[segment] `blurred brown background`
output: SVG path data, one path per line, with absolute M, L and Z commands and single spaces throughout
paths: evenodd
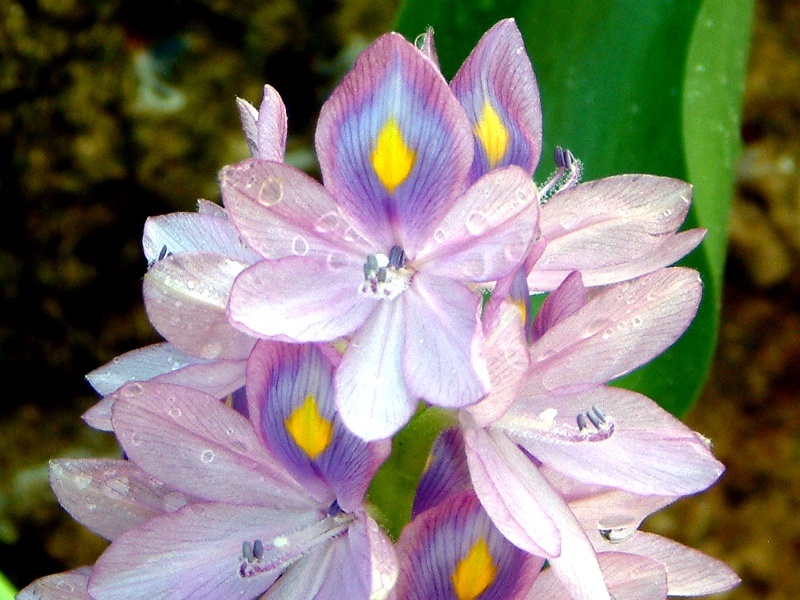
M 81 376 L 120 353 L 157 340 L 141 306 L 141 279 L 146 267 L 140 248 L 141 229 L 146 216 L 194 208 L 197 197 L 218 200 L 217 169 L 247 156 L 234 102 L 236 94 L 258 104 L 263 82 L 268 81 L 285 97 L 290 119 L 289 160 L 304 168 L 314 163 L 311 144 L 315 114 L 331 86 L 369 40 L 389 28 L 396 2 L 260 0 L 160 0 L 87 2 L 79 0 L 0 0 L 0 197 L 4 214 L 0 220 L 0 371 L 7 393 L 0 410 L 0 567 L 19 587 L 43 574 L 92 562 L 105 545 L 73 522 L 55 503 L 46 480 L 46 460 L 56 456 L 93 456 L 115 452 L 114 439 L 86 427 L 77 416 L 97 400 Z M 792 0 L 758 0 L 743 120 L 744 147 L 734 203 L 720 345 L 711 380 L 688 422 L 711 439 L 728 472 L 715 488 L 656 515 L 647 526 L 728 562 L 745 582 L 726 598 L 800 599 L 800 255 L 800 6 Z

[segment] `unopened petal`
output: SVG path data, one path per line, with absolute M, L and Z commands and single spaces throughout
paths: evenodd
M 475 157 L 470 176 L 473 181 L 490 170 L 502 166 L 517 165 L 523 168 L 530 178 L 538 164 L 542 145 L 542 117 L 538 86 L 520 33 L 513 19 L 506 19 L 499 22 L 485 33 L 454 78 L 450 86 L 468 114 L 475 136 Z

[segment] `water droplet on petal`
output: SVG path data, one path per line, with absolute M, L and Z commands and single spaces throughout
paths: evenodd
M 56 586 L 59 590 L 64 591 L 69 593 L 73 593 L 75 591 L 73 586 L 67 582 L 63 581 L 59 581 Z
M 613 334 L 614 336 L 614 329 L 610 328 L 609 328 L 604 331 L 602 335 L 602 339 L 605 340 L 609 339 Z
M 140 433 L 138 432 L 132 432 L 130 440 L 132 445 L 137 446 L 141 445 L 142 442 Z
M 524 354 L 520 352 L 514 352 L 507 348 L 503 348 L 503 357 L 509 367 L 517 371 L 523 371 L 528 367 L 528 363 Z
M 164 508 L 168 512 L 173 512 L 186 505 L 188 499 L 184 495 L 178 492 L 168 492 L 162 499 Z
M 337 252 L 333 252 L 327 256 L 327 264 L 329 268 L 333 271 L 338 271 L 347 266 L 349 263 L 347 256 L 341 253 Z
M 321 233 L 326 233 L 336 229 L 339 225 L 340 219 L 337 213 L 333 211 L 331 211 L 318 218 L 315 224 L 315 230 Z
M 91 485 L 92 481 L 92 477 L 88 475 L 80 474 L 81 475 L 76 475 L 73 479 L 76 488 L 82 490 L 87 489 Z
M 468 258 L 464 266 L 464 273 L 469 279 L 476 280 L 480 280 L 483 276 L 486 270 L 484 257 L 480 254 L 474 254 Z
M 223 346 L 221 342 L 217 341 L 209 341 L 202 346 L 200 350 L 200 357 L 206 359 L 212 360 L 218 358 L 221 354 L 223 350 Z
M 304 237 L 297 235 L 299 236 L 295 236 L 292 242 L 292 251 L 295 255 L 300 256 L 306 256 L 309 250 L 309 245 L 307 241 Z
M 637 329 L 643 326 L 643 321 L 642 317 L 637 315 L 632 318 L 631 323 L 633 328 Z
M 433 236 L 433 238 L 436 242 L 441 244 L 442 243 L 446 240 L 446 235 L 443 229 L 439 228 L 438 228 L 434 231 Z
M 283 184 L 279 179 L 269 178 L 261 183 L 256 199 L 262 206 L 271 207 L 279 203 L 283 197 Z
M 144 387 L 139 383 L 136 382 L 127 384 L 121 391 L 121 396 L 124 398 L 135 398 L 141 395 Z
M 472 211 L 467 215 L 466 222 L 466 228 L 471 235 L 479 235 L 485 232 L 489 226 L 489 222 L 486 215 L 478 211 Z
M 105 483 L 106 487 L 121 496 L 127 495 L 130 489 L 129 481 L 127 477 L 117 477 L 109 479 Z
M 629 517 L 615 518 L 602 521 L 598 523 L 598 532 L 605 540 L 611 543 L 619 543 L 630 537 L 637 529 L 637 524 L 635 520 Z
M 558 220 L 560 225 L 565 229 L 571 229 L 575 227 L 580 220 L 580 216 L 577 212 L 571 211 L 566 211 Z
M 211 450 L 207 450 L 203 451 L 200 457 L 201 461 L 206 464 L 211 463 L 214 459 L 215 455 L 213 451 Z
M 169 409 L 168 413 L 170 417 L 177 419 L 177 418 L 181 417 L 182 413 L 181 409 L 177 407 L 174 407 Z

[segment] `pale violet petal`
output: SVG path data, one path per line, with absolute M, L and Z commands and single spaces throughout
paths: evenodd
M 455 408 L 475 403 L 489 392 L 489 376 L 483 351 L 483 337 L 478 315 L 480 298 L 459 282 L 419 272 L 401 298 L 395 301 L 403 304 L 402 320 L 405 329 L 402 361 L 406 384 L 411 394 L 434 405 Z
M 405 347 L 404 319 L 403 304 L 398 301 L 384 301 L 380 300 L 368 320 L 353 337 L 346 349 L 336 375 L 336 400 L 342 419 L 347 427 L 362 439 L 375 440 L 389 437 L 405 425 L 413 414 L 418 401 L 409 391 L 404 380 L 402 364 Z
M 230 320 L 237 327 L 257 337 L 267 337 L 290 341 L 330 341 L 351 333 L 363 324 L 375 307 L 375 300 L 359 296 L 359 288 L 363 282 L 363 266 L 346 257 L 341 263 L 302 257 L 289 257 L 278 260 L 264 260 L 244 270 L 234 282 L 228 312 Z

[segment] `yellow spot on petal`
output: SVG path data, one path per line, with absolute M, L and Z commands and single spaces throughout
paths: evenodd
M 493 561 L 486 540 L 481 536 L 471 548 L 467 555 L 459 561 L 451 577 L 456 596 L 460 600 L 475 600 L 492 584 L 496 576 L 497 568 Z
M 284 420 L 285 427 L 294 441 L 305 453 L 312 460 L 316 459 L 330 444 L 333 434 L 333 424 L 321 416 L 318 410 L 314 395 L 308 395 L 301 406 L 294 410 L 290 416 Z
M 523 325 L 527 322 L 527 314 L 529 303 L 522 299 L 513 299 L 512 297 L 511 301 L 512 305 L 516 307 L 519 311 Z
M 407 146 L 403 138 L 402 132 L 395 118 L 391 117 L 385 124 L 378 135 L 374 148 L 371 153 L 370 158 L 374 169 L 379 179 L 390 194 L 407 178 L 415 163 L 416 152 Z
M 501 119 L 488 100 L 485 100 L 481 116 L 479 122 L 474 125 L 474 133 L 481 143 L 488 159 L 490 168 L 494 168 L 498 164 L 505 154 L 508 148 L 509 140 L 509 134 Z

